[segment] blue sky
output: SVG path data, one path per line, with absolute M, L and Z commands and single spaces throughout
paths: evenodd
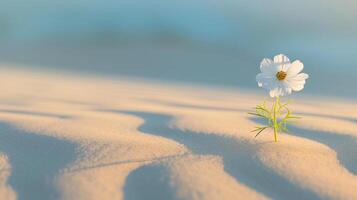
M 54 0 L 0 0 L 0 48 L 35 49 L 36 46 L 56 42 L 69 48 L 73 45 L 82 45 L 84 49 L 87 43 L 106 41 L 125 41 L 129 43 L 138 43 L 134 41 L 151 41 L 149 45 L 155 45 L 167 41 L 175 41 L 190 48 L 192 44 L 215 49 L 219 52 L 237 52 L 239 58 L 250 67 L 259 62 L 261 58 L 274 56 L 279 53 L 284 53 L 295 59 L 301 59 L 316 72 L 320 70 L 327 70 L 331 74 L 336 74 L 337 80 L 345 87 L 355 79 L 354 73 L 357 67 L 354 59 L 357 55 L 357 1 L 349 0 L 298 0 L 292 1 L 278 0 L 152 0 Z M 220 70 L 233 70 L 233 73 L 238 73 L 241 67 L 237 61 L 237 69 L 225 65 L 215 66 L 208 66 L 204 62 L 187 67 L 198 72 L 210 68 L 215 75 Z M 24 52 L 13 50 L 18 55 L 13 57 L 15 62 L 18 57 L 30 57 L 32 52 Z M 4 49 L 5 53 L 0 58 L 1 63 L 12 61 Z M 112 68 L 121 69 L 126 63 L 114 63 Z M 221 81 L 226 79 L 229 74 L 222 73 Z M 120 51 L 116 48 L 122 48 L 119 43 L 112 51 Z M 161 54 L 157 54 L 156 60 L 161 59 Z M 348 75 L 344 77 L 345 71 L 349 71 Z M 172 68 L 173 73 L 178 70 Z M 233 53 L 227 53 L 232 57 Z M 172 59 L 181 59 L 177 57 Z

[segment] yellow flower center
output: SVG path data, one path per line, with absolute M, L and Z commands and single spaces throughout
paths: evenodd
M 285 79 L 287 75 L 287 73 L 283 71 L 278 71 L 280 72 L 277 72 L 276 76 L 279 81 L 281 81 Z

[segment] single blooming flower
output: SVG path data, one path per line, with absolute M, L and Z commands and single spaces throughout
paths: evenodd
M 277 143 L 277 133 L 280 131 L 287 131 L 286 125 L 292 122 L 291 120 L 299 117 L 293 115 L 289 108 L 287 107 L 287 103 L 282 104 L 279 100 L 279 96 L 284 96 L 292 93 L 292 91 L 301 91 L 304 87 L 307 78 L 309 77 L 308 74 L 300 73 L 303 69 L 303 63 L 298 60 L 291 63 L 288 57 L 282 54 L 278 54 L 280 55 L 275 56 L 273 60 L 266 58 L 263 59 L 260 65 L 261 72 L 256 77 L 257 82 L 259 87 L 262 87 L 268 90 L 270 97 L 275 98 L 275 102 L 272 104 L 271 108 L 268 108 L 265 102 L 255 107 L 255 112 L 249 113 L 264 119 L 267 121 L 267 125 L 263 126 L 257 126 L 253 132 L 257 132 L 256 136 L 257 136 L 266 129 L 271 128 L 274 130 L 274 139 Z M 278 116 L 284 113 L 284 116 L 280 118 Z
M 308 74 L 300 73 L 303 69 L 303 63 L 298 60 L 291 63 L 288 57 L 282 54 L 278 54 L 280 55 L 275 56 L 273 62 L 271 59 L 265 58 L 261 61 L 260 68 L 261 72 L 256 77 L 256 81 L 258 82 L 258 86 L 269 90 L 270 97 L 275 97 L 284 96 L 292 93 L 292 91 L 300 91 L 304 88 L 305 80 L 309 77 Z

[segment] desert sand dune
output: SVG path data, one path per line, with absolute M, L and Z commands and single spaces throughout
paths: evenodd
M 139 127 L 139 131 L 146 133 L 150 133 L 169 138 L 187 146 L 194 154 L 201 155 L 216 155 L 223 159 L 225 170 L 228 173 L 238 181 L 268 196 L 273 199 L 283 198 L 289 195 L 291 199 L 295 198 L 299 199 L 303 197 L 307 199 L 312 197 L 312 194 L 296 187 L 292 184 L 284 179 L 269 171 L 260 163 L 255 160 L 255 147 L 251 144 L 245 141 L 237 140 L 231 137 L 219 136 L 212 134 L 197 133 L 177 130 L 167 128 L 170 121 L 170 117 L 149 113 L 144 113 L 128 112 L 127 114 L 135 115 L 144 119 L 146 123 L 143 126 Z M 261 177 L 265 177 L 262 180 Z M 255 181 L 259 179 L 261 181 Z
M 256 139 L 250 131 L 260 122 L 246 114 L 264 97 L 248 91 L 230 90 L 222 88 L 174 84 L 127 78 L 113 79 L 88 76 L 86 77 L 55 72 L 33 72 L 5 69 L 0 74 L 0 83 L 5 86 L 0 94 L 0 199 L 27 199 L 31 200 L 52 199 L 126 199 L 130 200 L 147 199 L 357 199 L 357 156 L 356 144 L 357 130 L 356 102 L 349 100 L 330 100 L 317 97 L 298 98 L 292 105 L 294 110 L 303 117 L 299 123 L 289 127 L 290 133 L 279 133 L 279 142 L 274 144 L 271 132 L 266 132 Z
M 67 141 L 56 139 L 52 137 L 44 136 L 31 133 L 27 133 L 15 128 L 12 128 L 6 124 L 0 124 L 1 135 L 0 138 L 0 151 L 6 154 L 9 158 L 11 164 L 12 174 L 9 179 L 8 182 L 13 188 L 16 191 L 18 199 L 54 199 L 59 197 L 58 193 L 54 183 L 57 174 L 66 167 L 66 165 L 73 161 L 75 157 L 74 150 L 74 145 Z

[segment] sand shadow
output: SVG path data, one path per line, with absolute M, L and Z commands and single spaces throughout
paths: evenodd
M 146 163 L 161 162 L 165 160 L 181 157 L 188 155 L 188 153 L 183 153 L 179 154 L 176 154 L 165 156 L 158 157 L 154 158 L 146 159 L 133 159 L 120 161 L 108 162 L 106 163 L 89 166 L 83 167 L 73 167 L 69 170 L 66 170 L 66 173 L 72 173 L 82 171 L 95 169 L 112 166 L 116 166 L 134 163 Z
M 342 135 L 327 132 L 304 129 L 294 126 L 289 128 L 289 132 L 288 134 L 297 136 L 307 138 L 326 145 L 332 149 L 337 153 L 337 158 L 346 169 L 353 174 L 357 175 L 357 138 L 353 137 L 354 136 Z
M 203 110 L 207 110 L 225 112 L 242 112 L 247 113 L 251 111 L 252 110 L 247 109 L 231 108 L 222 107 L 214 106 L 210 106 L 191 104 L 187 104 L 175 102 L 166 101 L 162 100 L 152 99 L 142 98 L 138 98 L 146 102 L 153 103 L 161 105 L 166 106 L 177 108 L 192 109 Z
M 161 165 L 146 165 L 139 168 L 130 173 L 126 180 L 124 190 L 124 199 L 127 200 L 173 200 L 177 199 L 175 190 L 171 187 L 169 173 L 167 168 Z
M 297 127 L 298 126 L 288 126 L 289 132 L 285 134 L 287 134 L 305 138 L 312 140 L 325 145 L 334 150 L 337 154 L 337 158 L 346 169 L 351 173 L 357 175 L 357 138 L 352 136 L 332 133 L 328 132 L 311 130 Z M 255 118 L 251 119 L 256 123 L 262 124 L 263 122 L 262 120 Z
M 12 170 L 11 176 L 9 178 L 8 182 L 16 192 L 19 200 L 44 200 L 59 199 L 60 195 L 56 189 L 54 180 L 59 171 L 67 166 L 75 157 L 75 144 L 62 140 L 57 139 L 53 137 L 38 135 L 26 132 L 12 127 L 4 123 L 0 123 L 0 151 L 8 155 Z
M 202 155 L 215 155 L 219 156 L 223 159 L 225 171 L 228 173 L 238 181 L 260 192 L 273 199 L 318 199 L 318 197 L 313 193 L 290 182 L 265 166 L 256 158 L 256 148 L 250 144 L 232 138 L 210 134 L 198 133 L 169 128 L 169 123 L 172 117 L 164 115 L 152 113 L 138 112 L 110 110 L 106 112 L 112 112 L 124 114 L 134 115 L 144 119 L 145 123 L 138 128 L 138 130 L 145 133 L 167 138 L 183 144 L 195 154 Z

